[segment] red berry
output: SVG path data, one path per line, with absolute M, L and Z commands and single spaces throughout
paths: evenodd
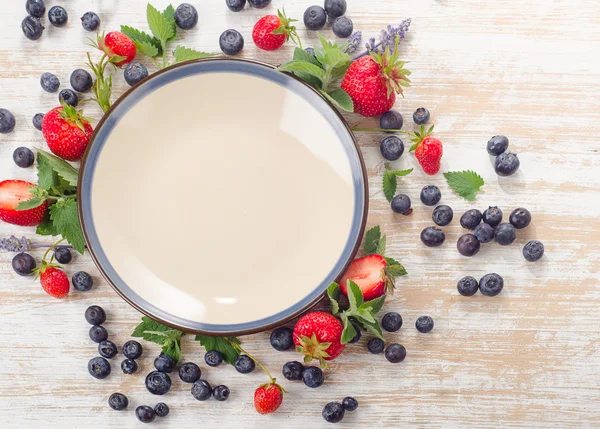
M 35 208 L 24 210 L 16 210 L 16 207 L 23 201 L 29 200 L 33 197 L 30 187 L 36 186 L 32 183 L 20 180 L 5 180 L 0 183 L 0 219 L 5 222 L 12 224 L 23 226 L 36 226 L 42 221 L 47 209 L 47 201 Z
M 271 413 L 277 410 L 281 404 L 283 399 L 283 390 L 280 386 L 273 382 L 261 386 L 256 389 L 254 393 L 254 405 L 257 412 L 264 415 Z
M 68 295 L 70 287 L 69 279 L 65 273 L 57 268 L 53 267 L 46 268 L 42 267 L 40 271 L 40 282 L 44 290 L 50 295 L 56 298 L 63 298 Z
M 347 281 L 351 280 L 355 282 L 361 290 L 365 301 L 368 301 L 379 297 L 385 294 L 387 285 L 385 270 L 387 263 L 384 257 L 378 254 L 372 254 L 354 260 L 344 274 L 339 283 L 341 292 L 347 295 Z
M 132 62 L 136 55 L 136 48 L 134 43 L 124 33 L 114 31 L 116 32 L 110 32 L 105 36 L 103 41 L 100 37 L 98 41 L 98 47 L 106 53 L 109 58 L 116 56 L 124 57 L 124 59 L 114 64 L 118 66 L 122 66 Z
M 296 20 L 288 18 L 284 12 L 278 11 L 278 16 L 274 15 L 267 15 L 258 20 L 253 28 L 252 37 L 257 47 L 264 50 L 271 51 L 279 48 L 291 37 L 294 41 L 298 40 L 298 36 L 295 27 L 290 24 Z
M 66 160 L 73 161 L 79 160 L 83 155 L 93 132 L 93 129 L 87 119 L 82 116 L 82 110 L 78 111 L 72 106 L 65 105 L 53 109 L 44 116 L 42 123 L 42 132 L 49 148 L 54 154 Z
M 341 336 L 343 329 L 342 323 L 330 313 L 322 312 L 311 312 L 300 318 L 297 322 L 293 332 L 293 338 L 297 351 L 305 355 L 304 362 L 309 362 L 313 359 L 319 360 L 322 366 L 326 366 L 325 361 L 334 359 L 340 355 L 343 351 L 345 346 L 341 342 Z
M 443 147 L 442 143 L 439 139 L 429 136 L 429 133 L 433 130 L 433 126 L 426 130 L 425 130 L 424 126 L 421 126 L 420 132 L 416 132 L 412 141 L 418 144 L 415 150 L 415 156 L 422 167 L 424 172 L 429 175 L 434 175 L 440 170 L 440 163 L 443 153 Z

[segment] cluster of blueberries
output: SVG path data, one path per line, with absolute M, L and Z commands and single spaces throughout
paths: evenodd
M 21 26 L 23 32 L 26 37 L 31 40 L 36 40 L 41 37 L 45 28 L 42 24 L 41 20 L 46 12 L 46 8 L 44 0 L 27 0 L 25 6 L 28 14 L 23 20 Z M 48 11 L 48 21 L 55 27 L 63 27 L 67 24 L 68 18 L 68 14 L 64 7 L 55 4 Z M 86 26 L 90 27 L 89 31 L 94 31 L 100 23 L 99 18 L 94 13 L 95 17 L 85 14 L 82 18 L 82 24 L 87 30 Z
M 393 135 L 384 138 L 380 143 L 380 151 L 384 159 L 391 161 L 396 161 L 401 157 L 405 150 L 404 143 L 399 137 Z M 380 128 L 386 130 L 400 130 L 403 125 L 403 118 L 400 112 L 391 109 L 380 117 Z M 416 125 L 425 125 L 430 119 L 430 112 L 424 107 L 419 107 L 413 113 L 413 120 Z

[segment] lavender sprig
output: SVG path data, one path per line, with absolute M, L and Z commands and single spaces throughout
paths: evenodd
M 411 25 L 411 17 L 402 21 L 396 28 L 388 24 L 387 29 L 381 30 L 378 43 L 374 37 L 370 38 L 368 42 L 365 45 L 366 50 L 354 58 L 355 60 L 372 52 L 383 54 L 387 48 L 393 55 L 396 39 L 404 39 Z
M 0 239 L 0 251 L 11 252 L 15 252 L 19 253 L 27 251 L 31 246 L 31 241 L 24 236 L 19 239 L 13 235 L 8 238 L 4 238 Z
M 360 31 L 355 31 L 350 37 L 347 42 L 347 45 L 345 49 L 344 48 L 344 53 L 350 54 L 356 51 L 361 43 L 362 39 L 362 32 Z

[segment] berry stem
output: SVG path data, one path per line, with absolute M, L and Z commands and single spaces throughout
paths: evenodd
M 235 342 L 230 340 L 228 337 L 224 337 L 226 341 L 228 341 L 231 346 L 239 352 L 245 354 L 264 370 L 265 372 L 268 376 L 273 384 L 277 381 L 276 380 L 271 374 L 267 368 L 257 359 L 254 357 L 249 353 L 243 349 L 240 345 Z
M 49 247 L 44 254 L 42 260 L 45 261 L 48 254 L 48 253 L 52 250 L 59 244 L 66 239 L 64 238 L 62 238 L 56 242 Z

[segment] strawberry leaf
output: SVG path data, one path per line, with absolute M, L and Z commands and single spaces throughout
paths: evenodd
M 78 215 L 78 208 L 75 199 L 71 198 L 65 200 L 60 200 L 49 208 L 50 217 L 57 232 L 65 238 L 72 246 L 76 250 L 80 253 L 83 254 L 85 247 L 85 242 L 81 228 Z
M 175 361 L 179 361 L 181 353 L 181 337 L 186 334 L 182 332 L 169 327 L 144 316 L 141 323 L 135 328 L 131 336 L 136 337 L 143 338 L 144 340 L 158 344 L 162 346 L 162 352 L 172 357 Z
M 151 36 L 144 32 L 131 27 L 122 25 L 120 31 L 130 38 L 134 43 L 138 51 L 147 56 L 153 58 L 158 56 L 162 54 L 162 49 L 160 41 L 156 38 Z
M 34 196 L 34 197 L 28 200 L 22 201 L 18 204 L 15 210 L 19 211 L 32 209 L 40 206 L 46 201 L 46 197 Z
M 308 62 L 313 64 L 321 68 L 323 68 L 321 64 L 314 56 L 310 54 L 305 50 L 298 47 L 294 48 L 293 60 L 298 61 Z
M 204 58 L 214 56 L 216 54 L 197 51 L 192 49 L 181 46 L 177 46 L 173 53 L 174 59 L 175 59 L 174 63 L 178 63 L 186 61 Z
M 339 316 L 341 317 L 343 326 L 344 326 L 341 337 L 341 343 L 346 344 L 352 340 L 356 335 L 356 331 L 352 323 L 348 320 L 348 316 L 344 313 Z
M 147 22 L 152 33 L 160 42 L 163 47 L 171 38 L 175 36 L 174 31 L 173 24 L 168 16 L 158 11 L 154 6 L 149 3 L 147 6 Z
M 199 335 L 196 335 L 195 340 L 200 342 L 201 345 L 205 348 L 207 352 L 214 350 L 218 351 L 222 354 L 225 361 L 233 366 L 236 358 L 240 356 L 239 351 L 230 343 L 240 344 L 240 341 L 235 337 L 215 337 Z
M 78 171 L 65 161 L 51 154 L 40 149 L 37 149 L 37 155 L 38 165 L 40 161 L 48 166 L 73 187 L 77 187 L 78 181 Z M 44 171 L 44 179 L 47 180 L 47 171 Z M 47 185 L 46 181 L 43 185 Z M 45 186 L 40 186 L 45 189 Z
M 319 90 L 320 93 L 333 104 L 343 110 L 349 112 L 354 112 L 354 105 L 352 100 L 350 96 L 343 90 L 339 88 L 329 92 L 322 91 L 324 90 Z
M 172 36 L 168 39 L 167 40 L 168 43 L 176 38 L 177 31 L 177 28 L 175 20 L 175 10 L 174 8 L 170 3 L 165 10 L 163 12 L 163 18 L 170 23 L 172 30 Z
M 443 174 L 446 179 L 448 184 L 455 193 L 469 201 L 474 201 L 476 197 L 476 193 L 479 192 L 484 184 L 483 178 L 473 171 L 461 171 L 457 172 L 447 172 Z
M 415 151 L 418 146 L 418 143 L 414 143 L 409 149 L 409 152 L 411 152 Z
M 59 235 L 54 225 L 50 219 L 50 215 L 48 211 L 44 217 L 42 221 L 36 228 L 36 234 L 44 236 L 54 236 Z
M 305 73 L 313 76 L 323 82 L 325 78 L 325 71 L 318 66 L 310 62 L 306 61 L 298 61 L 292 60 L 282 65 L 278 68 L 280 71 L 299 72 Z
M 376 253 L 383 256 L 385 254 L 386 246 L 386 242 L 387 240 L 385 235 L 383 235 L 380 240 L 377 247 Z
M 397 177 L 403 177 L 408 175 L 415 169 L 411 168 L 412 169 L 400 170 L 389 170 L 389 169 L 384 172 L 383 181 L 382 187 L 387 200 L 391 202 L 396 193 L 397 185 Z M 386 169 L 390 166 L 386 165 Z
M 386 274 L 391 277 L 396 277 L 400 276 L 407 275 L 407 272 L 404 267 L 400 264 L 396 264 L 394 265 L 389 265 L 386 269 Z
M 331 313 L 336 316 L 340 310 L 338 301 L 340 294 L 340 289 L 338 284 L 333 281 L 327 289 L 327 294 L 330 300 L 331 306 Z
M 376 253 L 378 248 L 380 239 L 381 239 L 381 235 L 380 226 L 377 225 L 367 231 L 365 235 L 363 247 L 364 251 L 367 255 Z

